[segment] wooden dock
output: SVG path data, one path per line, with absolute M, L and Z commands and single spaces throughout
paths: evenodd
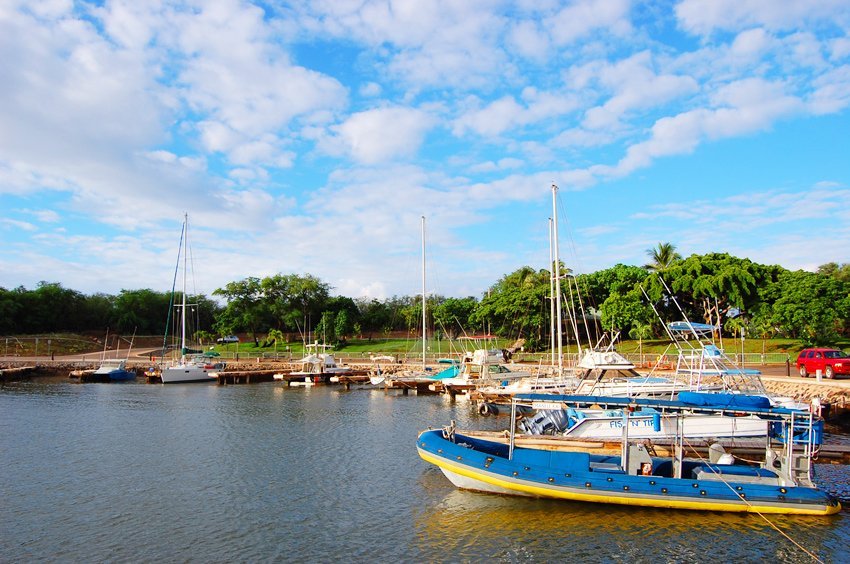
M 270 382 L 274 380 L 274 374 L 278 373 L 278 370 L 249 370 L 235 371 L 228 371 L 220 372 L 216 374 L 218 385 L 226 385 L 247 384 L 265 382 Z
M 23 366 L 21 367 L 15 367 L 0 369 L 0 383 L 8 382 L 24 378 L 28 378 L 36 369 L 36 366 Z

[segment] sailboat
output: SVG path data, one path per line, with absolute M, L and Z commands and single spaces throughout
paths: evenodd
M 161 373 L 162 384 L 177 383 L 206 382 L 217 382 L 217 373 L 225 368 L 225 362 L 213 362 L 212 358 L 188 347 L 187 336 L 187 305 L 186 300 L 188 237 L 188 215 L 184 213 L 184 221 L 182 233 L 182 243 L 179 255 L 182 259 L 183 271 L 182 282 L 181 303 L 179 307 L 181 334 L 180 338 L 181 354 L 179 359 L 171 364 L 163 367 Z
M 552 216 L 549 221 L 549 260 L 552 267 L 550 279 L 550 367 L 546 370 L 539 370 L 536 375 L 514 380 L 492 383 L 478 389 L 478 396 L 486 402 L 506 403 L 512 395 L 526 393 L 546 393 L 615 396 L 671 396 L 683 389 L 690 389 L 673 380 L 659 376 L 647 376 L 639 374 L 631 362 L 615 350 L 614 345 L 617 335 L 613 335 L 605 347 L 605 337 L 598 340 L 596 344 L 582 347 L 577 319 L 581 317 L 575 309 L 568 309 L 571 330 L 576 335 L 580 360 L 574 366 L 566 367 L 564 363 L 562 292 L 561 280 L 568 277 L 562 274 L 559 247 L 557 197 L 558 187 L 554 183 L 551 187 L 552 203 Z M 578 285 L 570 288 L 570 296 L 575 291 L 581 308 L 581 300 Z M 492 406 L 486 407 L 482 405 L 481 412 L 486 413 Z M 589 337 L 590 333 L 585 323 L 585 331 Z
M 104 350 L 101 361 L 100 366 L 91 374 L 90 381 L 124 381 L 136 379 L 136 371 L 126 367 L 126 363 L 129 359 L 130 352 L 132 348 L 132 340 L 129 347 L 126 358 L 118 358 L 118 350 L 116 350 L 115 357 L 110 359 L 106 358 L 106 342 L 108 339 L 108 330 L 107 332 L 107 339 L 104 340 Z M 117 345 L 120 349 L 120 338 Z
M 440 374 L 435 375 L 428 371 L 426 364 L 427 338 L 426 311 L 427 296 L 426 293 L 426 272 L 425 268 L 426 264 L 425 245 L 425 217 L 421 216 L 421 221 L 422 291 L 422 362 L 421 369 L 402 372 L 392 375 L 377 375 L 373 378 L 370 378 L 370 382 L 375 385 L 379 385 L 384 382 L 396 384 L 402 387 L 409 387 L 432 382 L 440 376 Z

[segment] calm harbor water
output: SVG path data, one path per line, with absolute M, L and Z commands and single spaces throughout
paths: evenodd
M 61 380 L 37 380 L 0 387 L 0 560 L 7 562 L 54 561 L 206 561 L 467 561 L 690 562 L 703 560 L 802 562 L 810 559 L 758 516 L 638 509 L 496 496 L 456 490 L 439 471 L 419 459 L 414 446 L 418 430 L 456 420 L 459 427 L 496 428 L 504 421 L 480 418 L 470 404 L 438 396 L 405 396 L 373 389 L 344 390 L 336 387 L 286 388 L 276 383 L 220 387 L 212 385 L 74 384 Z M 775 516 L 771 521 L 825 562 L 846 562 L 850 543 L 850 511 L 826 518 Z M 850 469 L 823 466 L 819 478 L 844 497 L 849 497 Z

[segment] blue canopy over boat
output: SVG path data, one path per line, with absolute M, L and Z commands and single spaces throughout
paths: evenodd
M 453 378 L 457 377 L 460 373 L 460 367 L 456 365 L 452 365 L 433 376 L 433 379 L 438 380 L 444 379 Z
M 721 393 L 690 392 L 683 391 L 678 393 L 678 398 L 681 403 L 688 405 L 699 406 L 703 406 L 715 408 L 769 408 L 771 404 L 767 397 L 754 395 Z
M 688 332 L 692 331 L 700 333 L 712 332 L 719 329 L 719 327 L 702 323 L 695 323 L 687 321 L 676 321 L 668 324 L 668 328 L 672 331 L 681 332 Z

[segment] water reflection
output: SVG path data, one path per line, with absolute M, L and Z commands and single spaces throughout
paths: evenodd
M 795 562 L 807 558 L 805 552 L 783 537 L 775 528 L 782 530 L 806 549 L 826 561 L 842 561 L 844 552 L 839 532 L 849 527 L 847 511 L 831 517 L 815 518 L 800 516 L 769 516 L 768 521 L 756 515 L 654 509 L 494 495 L 454 489 L 438 469 L 429 467 L 418 479 L 420 487 L 433 495 L 432 503 L 425 505 L 415 518 L 416 539 L 422 549 L 438 549 L 439 553 L 458 555 L 461 559 L 487 557 L 509 560 L 534 560 L 550 557 L 553 553 L 581 561 L 667 561 L 690 562 L 711 559 L 756 561 L 768 558 L 784 562 Z
M 54 560 L 87 561 L 233 561 L 276 560 L 301 561 L 476 561 L 493 558 L 510 561 L 702 561 L 707 559 L 800 561 L 801 553 L 756 517 L 641 509 L 497 496 L 456 490 L 439 470 L 419 459 L 414 446 L 418 431 L 456 421 L 460 428 L 505 428 L 506 418 L 480 418 L 472 403 L 443 396 L 407 396 L 378 388 L 345 390 L 337 387 L 292 388 L 273 383 L 246 386 L 114 384 L 73 385 L 66 381 L 34 381 L 0 387 L 0 447 L 5 469 L 0 475 L 0 553 L 5 561 Z M 846 511 L 833 518 L 771 518 L 826 561 L 842 561 L 850 528 Z M 835 479 L 847 485 L 846 468 Z

